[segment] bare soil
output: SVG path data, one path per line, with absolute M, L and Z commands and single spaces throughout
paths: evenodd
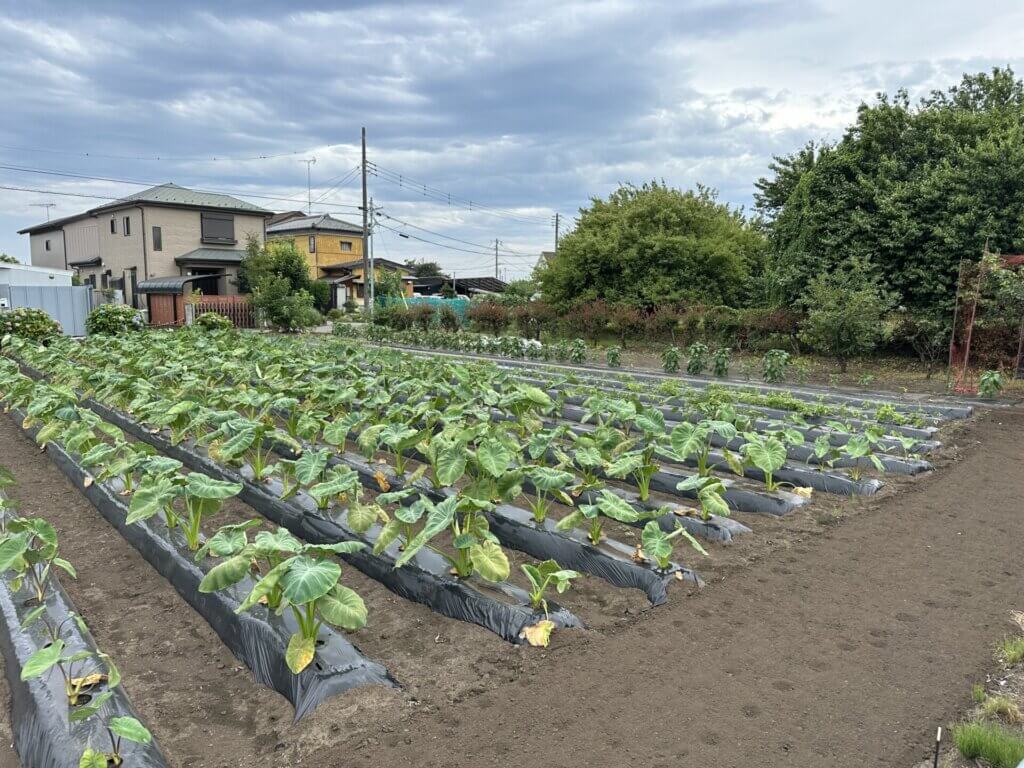
M 710 561 L 685 557 L 708 581 L 703 591 L 680 583 L 667 605 L 651 610 L 643 599 L 589 578 L 561 600 L 588 622 L 588 631 L 557 633 L 548 650 L 514 647 L 479 628 L 446 619 L 398 598 L 350 568 L 344 578 L 366 598 L 372 623 L 350 638 L 366 655 L 386 665 L 404 686 L 402 690 L 360 689 L 330 700 L 296 726 L 287 700 L 254 682 L 199 616 L 152 570 L 9 419 L 0 419 L 0 460 L 19 480 L 9 495 L 21 501 L 23 514 L 44 516 L 58 526 L 65 554 L 79 568 L 79 580 L 63 582 L 101 644 L 119 662 L 130 697 L 175 766 L 311 765 L 326 766 L 490 766 L 529 763 L 563 766 L 635 763 L 650 766 L 907 766 L 926 755 L 937 724 L 948 724 L 968 705 L 971 683 L 992 664 L 991 647 L 1005 632 L 1005 613 L 1019 600 L 1024 409 L 991 411 L 944 437 L 952 446 L 931 475 L 902 479 L 871 499 L 816 498 L 814 503 L 784 519 L 737 514 L 755 532 L 728 546 L 712 546 Z M 220 522 L 252 515 L 252 510 L 234 501 Z

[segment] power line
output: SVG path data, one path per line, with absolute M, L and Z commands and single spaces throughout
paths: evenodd
M 115 200 L 121 199 L 112 196 L 94 195 L 32 188 L 4 185 L 0 185 L 0 189 L 35 193 L 42 194 L 92 199 Z
M 424 196 L 449 205 L 516 220 L 526 223 L 550 223 L 550 217 L 543 217 L 485 205 L 469 199 L 458 196 L 426 184 L 413 178 L 371 162 L 371 171 L 375 176 L 403 188 L 408 188 Z
M 135 180 L 121 179 L 45 169 L 0 164 L 0 169 L 37 174 L 113 183 L 126 184 L 149 187 L 161 185 L 158 183 Z M 291 197 L 268 196 L 244 191 L 197 189 L 193 191 L 214 194 L 222 194 L 253 198 L 296 203 L 302 201 L 295 196 Z M 324 203 L 330 206 L 346 208 L 360 209 L 361 206 L 335 203 Z M 121 198 L 108 198 L 116 200 Z
M 388 214 L 382 211 L 375 211 L 379 216 L 383 216 L 388 219 L 429 234 L 466 245 L 481 249 L 486 249 L 489 253 L 493 253 L 493 247 L 489 244 L 483 244 L 466 240 L 428 229 Z M 509 249 L 500 241 L 498 252 L 508 254 L 512 257 L 517 257 L 535 259 L 535 255 L 527 254 Z
M 357 165 L 345 173 L 333 178 L 325 183 L 330 183 L 337 179 L 341 179 L 327 188 L 323 193 L 313 200 L 313 203 L 318 203 L 324 199 L 331 192 L 347 183 L 358 174 L 361 166 Z
M 491 255 L 494 251 L 485 251 L 471 250 L 443 243 L 438 243 L 416 235 L 401 231 L 395 228 L 381 222 L 377 222 L 377 225 L 392 232 L 403 238 L 410 239 L 429 244 L 446 249 L 479 255 Z

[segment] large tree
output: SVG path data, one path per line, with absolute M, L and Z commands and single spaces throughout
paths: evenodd
M 696 301 L 717 304 L 737 304 L 745 298 L 750 271 L 758 266 L 763 248 L 763 238 L 744 218 L 741 212 L 719 202 L 714 192 L 705 188 L 684 192 L 655 181 L 642 186 L 622 185 L 605 200 L 593 198 L 590 207 L 581 210 L 576 229 L 560 239 L 557 254 L 535 272 L 545 299 L 561 310 L 598 298 L 642 308 L 652 308 L 660 304 Z
M 985 247 L 998 252 L 1024 251 L 1024 84 L 1008 69 L 994 69 L 991 74 L 965 75 L 961 84 L 912 104 L 905 90 L 860 106 L 856 120 L 837 144 L 817 149 L 809 145 L 790 157 L 776 158 L 772 176 L 757 181 L 757 210 L 767 219 L 771 245 L 762 279 L 765 295 L 782 304 L 797 300 L 816 275 L 833 270 L 850 257 L 866 260 L 884 288 L 894 292 L 903 304 L 916 311 L 945 312 L 952 308 L 960 258 L 977 260 Z

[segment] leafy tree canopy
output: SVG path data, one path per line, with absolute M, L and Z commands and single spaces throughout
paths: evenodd
M 902 304 L 915 311 L 951 312 L 961 257 L 977 261 L 985 247 L 997 252 L 1024 251 L 1024 85 L 1010 69 L 996 69 L 989 74 L 965 75 L 961 83 L 945 92 L 936 91 L 913 106 L 903 89 L 892 97 L 880 94 L 875 103 L 861 105 L 855 122 L 836 145 L 806 146 L 791 156 L 775 158 L 771 176 L 757 181 L 756 208 L 767 219 L 771 248 L 761 279 L 766 299 L 782 305 L 798 299 L 816 275 L 832 271 L 849 257 L 865 260 L 885 290 L 894 292 Z
M 651 308 L 659 304 L 692 301 L 719 304 L 738 304 L 745 298 L 748 276 L 759 266 L 763 248 L 763 236 L 745 220 L 741 212 L 717 201 L 716 192 L 704 187 L 684 192 L 655 181 L 640 186 L 622 185 L 605 200 L 593 198 L 590 208 L 582 209 L 575 230 L 560 239 L 557 255 L 534 274 L 546 299 L 558 309 L 597 299 L 624 303 L 640 308 Z
M 421 278 L 430 277 L 442 277 L 444 274 L 439 263 L 431 261 L 411 259 L 406 261 L 405 265 L 411 272 L 413 277 Z

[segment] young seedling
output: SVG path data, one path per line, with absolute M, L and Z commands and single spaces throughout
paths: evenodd
M 684 538 L 700 554 L 707 556 L 707 552 L 693 536 L 687 532 L 681 524 L 677 522 L 674 530 L 670 534 L 663 531 L 656 519 L 647 522 L 642 532 L 642 547 L 639 553 L 640 557 L 653 559 L 661 571 L 667 570 L 671 565 L 674 545 L 678 538 Z
M 574 479 L 574 474 L 559 469 L 542 466 L 530 466 L 525 471 L 525 477 L 533 487 L 534 491 L 528 498 L 531 511 L 535 523 L 543 523 L 551 507 L 552 501 L 558 501 L 568 506 L 573 506 L 573 500 L 565 490 Z
M 725 485 L 717 478 L 697 475 L 689 477 L 677 484 L 677 490 L 686 491 L 696 490 L 698 500 L 701 505 L 701 515 L 703 520 L 707 521 L 713 516 L 728 517 L 730 513 L 729 507 L 722 495 L 725 491 Z
M 564 569 L 552 558 L 537 565 L 524 564 L 520 567 L 531 583 L 530 598 L 531 606 L 534 610 L 543 609 L 546 618 L 548 614 L 548 604 L 544 594 L 553 585 L 559 595 L 563 593 L 570 587 L 572 579 L 580 578 L 581 574 L 574 570 Z
M 784 466 L 787 456 L 786 445 L 776 436 L 764 436 L 750 432 L 743 435 L 747 442 L 740 447 L 740 452 L 745 461 L 761 470 L 764 474 L 764 480 L 766 488 L 769 492 L 777 490 L 781 485 L 774 480 L 774 473 Z
M 85 750 L 79 761 L 79 768 L 108 768 L 112 766 L 120 766 L 124 764 L 124 758 L 121 753 L 123 741 L 128 741 L 145 745 L 150 743 L 152 739 L 150 732 L 135 718 L 128 716 L 110 718 L 106 725 L 106 729 L 111 745 L 111 752 L 103 752 L 90 747 Z
M 16 575 L 11 582 L 11 589 L 16 593 L 27 580 L 34 594 L 33 598 L 38 604 L 44 603 L 53 567 L 61 569 L 73 578 L 77 578 L 76 571 L 68 561 L 59 557 L 56 531 L 51 524 L 42 518 L 14 518 L 7 521 L 5 534 L 0 539 L 0 574 L 12 570 Z
M 602 489 L 596 502 L 592 504 L 585 504 L 580 506 L 556 524 L 557 530 L 569 530 L 589 520 L 588 538 L 593 545 L 599 544 L 603 536 L 603 524 L 604 518 L 610 518 L 629 524 L 637 522 L 641 519 L 641 515 L 627 502 L 607 489 Z
M 182 524 L 182 529 L 189 549 L 194 552 L 199 549 L 202 519 L 217 513 L 225 500 L 239 493 L 242 488 L 242 484 L 215 480 L 203 474 L 192 472 L 187 477 L 187 481 L 183 492 L 186 514 Z

